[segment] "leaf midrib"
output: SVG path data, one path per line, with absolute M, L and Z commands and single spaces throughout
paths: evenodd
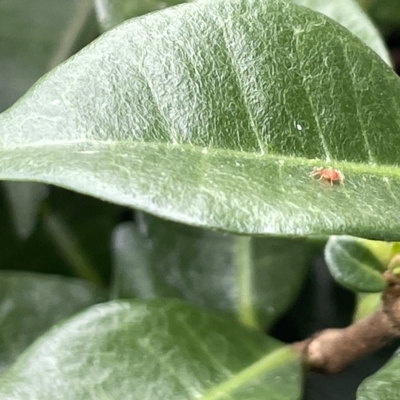
M 154 142 L 127 140 L 120 140 L 116 141 L 108 140 L 76 139 L 66 141 L 62 140 L 47 142 L 38 142 L 12 146 L 0 146 L 0 151 L 41 148 L 48 148 L 60 146 L 81 145 L 89 145 L 93 146 L 98 145 L 111 147 L 123 145 L 151 147 L 156 148 L 161 146 L 164 147 L 177 148 L 191 151 L 196 150 L 205 156 L 210 153 L 230 154 L 232 158 L 252 160 L 258 159 L 262 159 L 270 161 L 281 161 L 293 165 L 314 167 L 315 166 L 330 166 L 338 169 L 345 168 L 357 173 L 377 176 L 381 175 L 387 177 L 396 178 L 400 179 L 400 166 L 385 164 L 381 165 L 334 160 L 330 163 L 318 158 L 310 159 L 304 157 L 281 155 L 266 153 L 262 155 L 258 153 L 240 150 L 230 149 L 226 149 L 215 147 L 201 147 L 197 145 L 187 144 L 174 144 L 166 142 L 158 143 Z
M 265 374 L 271 370 L 278 367 L 283 364 L 290 361 L 295 360 L 296 356 L 292 349 L 286 346 L 269 353 L 269 354 L 238 373 L 233 375 L 231 378 L 214 387 L 210 390 L 202 395 L 198 400 L 216 400 L 225 397 L 248 383 L 252 380 L 263 374 Z

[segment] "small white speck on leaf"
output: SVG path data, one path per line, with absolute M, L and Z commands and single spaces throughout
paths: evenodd
M 300 124 L 296 124 L 296 126 L 297 130 L 301 131 L 302 130 L 302 126 Z

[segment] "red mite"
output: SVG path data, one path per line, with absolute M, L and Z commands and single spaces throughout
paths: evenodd
M 324 180 L 330 182 L 331 187 L 334 183 L 337 183 L 342 184 L 344 180 L 344 175 L 338 170 L 336 170 L 330 167 L 328 168 L 319 167 L 315 167 L 311 173 L 310 173 L 309 177 L 319 176 L 319 180 Z

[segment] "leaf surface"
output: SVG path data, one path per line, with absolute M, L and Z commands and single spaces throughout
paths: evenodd
M 331 18 L 344 26 L 357 36 L 378 53 L 387 64 L 391 64 L 390 57 L 385 45 L 377 30 L 357 3 L 352 0 L 338 0 L 334 1 L 328 0 L 291 0 L 292 3 L 308 7 L 325 15 Z M 166 7 L 188 2 L 184 0 L 169 0 L 165 1 L 157 0 L 96 0 L 95 2 L 97 17 L 104 32 L 128 19 L 165 8 Z
M 336 21 L 348 29 L 362 40 L 374 50 L 387 64 L 391 64 L 390 56 L 385 44 L 379 32 L 358 4 L 357 1 L 351 0 L 337 0 L 333 1 L 329 0 L 290 0 L 294 3 L 308 7 L 329 17 Z
M 278 0 L 263 2 L 252 0 L 209 1 L 205 0 L 167 9 L 129 22 L 114 29 L 47 76 L 20 103 L 0 117 L 0 179 L 37 180 L 52 183 L 188 224 L 250 234 L 351 234 L 357 236 L 398 237 L 400 230 L 398 215 L 400 192 L 400 173 L 397 167 L 400 144 L 398 133 L 400 125 L 400 81 L 391 69 L 371 50 L 342 27 L 311 10 Z M 344 185 L 334 185 L 308 177 L 313 168 L 320 165 L 337 167 L 346 176 Z
M 22 272 L 0 271 L 0 369 L 1 373 L 7 367 L 36 339 L 58 322 L 96 303 L 106 300 L 106 294 L 90 283 L 82 280 L 49 275 Z
M 44 400 L 65 399 L 86 400 L 104 398 L 133 400 L 147 398 L 154 400 L 191 399 L 215 400 L 226 399 L 255 400 L 259 399 L 286 400 L 299 399 L 301 391 L 301 368 L 295 353 L 275 340 L 245 328 L 229 317 L 209 314 L 193 306 L 176 301 L 163 299 L 152 301 L 117 301 L 95 306 L 45 335 L 24 353 L 7 373 L 0 378 L 0 398 L 11 400 L 31 398 Z
M 247 325 L 265 330 L 273 322 L 290 306 L 297 297 L 310 263 L 311 251 L 305 239 L 297 239 L 266 237 L 266 238 L 231 235 L 193 227 L 167 221 L 142 213 L 138 217 L 138 226 L 132 223 L 123 223 L 115 229 L 113 237 L 114 264 L 114 279 L 113 288 L 114 296 L 118 298 L 133 298 L 172 297 L 184 299 L 198 305 L 211 309 L 226 311 L 236 315 L 240 321 Z

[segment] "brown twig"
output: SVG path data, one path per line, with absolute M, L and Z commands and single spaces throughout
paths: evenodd
M 388 285 L 382 296 L 382 306 L 380 310 L 344 329 L 328 329 L 318 333 L 307 340 L 293 344 L 293 346 L 301 355 L 304 365 L 312 370 L 328 373 L 336 373 L 341 371 L 346 368 L 349 364 L 366 355 L 377 350 L 390 342 L 394 339 L 400 337 L 400 281 L 397 276 L 388 271 L 384 275 Z

